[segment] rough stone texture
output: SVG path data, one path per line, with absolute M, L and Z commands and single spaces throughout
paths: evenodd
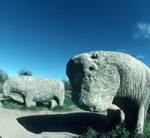
M 80 108 L 93 111 L 99 111 L 113 108 L 115 104 L 119 109 L 125 113 L 125 122 L 128 129 L 133 130 L 137 129 L 138 133 L 143 133 L 144 118 L 146 119 L 147 112 L 150 102 L 150 71 L 148 67 L 144 64 L 133 57 L 124 53 L 108 51 L 94 51 L 92 52 L 79 54 L 70 59 L 67 65 L 67 70 L 66 72 L 68 76 L 71 83 L 72 89 L 72 96 L 73 100 Z
M 64 85 L 62 81 L 54 79 L 46 78 L 41 78 L 30 76 L 19 76 L 15 77 L 12 77 L 5 81 L 3 89 L 3 93 L 5 97 L 9 97 L 12 98 L 12 99 L 22 103 L 25 103 L 27 107 L 36 106 L 36 103 L 39 102 L 45 103 L 53 101 L 52 100 L 52 99 L 56 100 L 57 104 L 58 104 L 61 106 L 63 106 L 64 98 L 64 94 L 65 90 L 64 89 Z

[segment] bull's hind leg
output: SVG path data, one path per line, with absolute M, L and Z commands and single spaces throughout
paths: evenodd
M 64 103 L 64 96 L 62 96 L 58 98 L 60 108 L 61 107 L 62 107 Z
M 144 96 L 143 94 L 143 98 L 140 106 L 139 109 L 137 121 L 137 127 L 136 125 L 137 133 L 142 134 L 143 133 L 144 125 L 145 120 L 146 122 L 147 114 L 150 102 L 150 96 L 149 87 L 146 87 L 146 90 Z
M 142 134 L 143 133 L 144 125 L 144 124 L 146 120 L 148 110 L 150 103 L 150 91 L 149 87 L 150 87 L 149 85 L 146 85 L 145 88 L 145 94 L 143 96 L 139 109 L 137 120 L 137 126 L 136 127 L 137 133 Z
M 53 98 L 57 103 L 60 107 L 62 107 L 64 102 L 64 96 L 58 96 L 60 97 L 54 96 Z
M 138 134 L 142 134 L 143 133 L 144 123 L 145 114 L 145 110 L 144 106 L 141 106 L 139 110 L 138 116 L 137 120 L 136 131 Z
M 10 85 L 6 82 L 5 84 L 4 82 L 3 89 L 3 93 L 4 97 L 9 97 L 11 90 Z
M 10 94 L 10 98 L 14 100 L 15 101 L 22 103 L 24 103 L 24 100 L 22 95 L 20 94 L 11 92 Z
M 51 99 L 50 103 L 50 107 L 53 108 L 57 106 L 58 105 L 56 100 L 52 99 Z
M 34 102 L 32 97 L 28 96 L 26 96 L 25 99 L 25 103 L 28 108 L 33 107 L 37 106 L 36 105 L 36 102 Z

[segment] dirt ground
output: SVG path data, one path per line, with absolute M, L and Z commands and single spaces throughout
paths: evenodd
M 67 138 L 72 137 L 73 134 L 65 132 L 45 132 L 38 134 L 37 134 L 30 132 L 23 127 L 17 120 L 17 118 L 22 117 L 34 115 L 49 115 L 56 114 L 56 112 L 48 111 L 42 111 L 38 112 L 26 111 L 10 110 L 8 109 L 0 108 L 0 136 L 3 138 Z
M 84 111 L 78 108 L 75 108 L 75 110 L 67 112 L 55 112 L 50 110 L 34 111 L 24 111 L 11 109 L 7 109 L 0 107 L 0 136 L 3 138 L 71 138 L 79 135 L 79 134 L 87 129 L 87 126 L 90 126 L 102 129 L 107 127 L 109 124 L 108 120 L 106 118 L 106 114 L 104 113 L 93 113 Z

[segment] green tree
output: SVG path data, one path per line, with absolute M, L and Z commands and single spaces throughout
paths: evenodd
M 2 83 L 8 79 L 8 75 L 4 70 L 0 69 L 0 83 Z
M 71 85 L 69 81 L 70 80 L 63 80 L 63 82 L 65 86 L 65 90 L 71 90 Z
M 32 76 L 32 71 L 25 69 L 20 69 L 22 70 L 18 71 L 18 75 L 31 76 Z
M 0 69 L 0 93 L 4 92 L 3 91 L 3 83 L 8 79 L 8 75 L 4 70 Z

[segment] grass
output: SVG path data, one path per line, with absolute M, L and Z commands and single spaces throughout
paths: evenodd
M 65 112 L 74 110 L 72 106 L 74 106 L 74 105 L 71 99 L 71 91 L 66 91 L 65 95 L 64 106 L 63 107 L 57 106 L 52 109 L 53 111 L 58 112 Z
M 144 130 L 145 135 L 146 134 L 150 134 L 150 120 L 147 120 L 145 123 Z
M 78 138 L 82 138 L 113 138 L 129 138 L 127 137 L 136 138 L 150 138 L 150 116 L 146 122 L 145 121 L 144 134 L 146 135 L 142 136 L 136 135 L 134 137 L 129 136 L 129 132 L 123 127 L 122 126 L 118 127 L 115 129 L 107 133 L 105 133 L 99 132 L 91 128 L 88 128 L 87 132 L 83 133 L 83 135 Z M 11 109 L 15 109 L 25 111 L 29 110 L 32 111 L 50 110 L 51 110 L 55 112 L 66 112 L 74 110 L 74 106 L 75 107 L 71 99 L 71 93 L 70 91 L 66 91 L 65 96 L 64 106 L 62 107 L 56 106 L 55 108 L 51 109 L 45 106 L 38 106 L 30 108 L 25 107 L 24 105 L 11 100 L 3 101 L 3 103 L 2 107 L 4 108 Z
M 26 107 L 18 103 L 12 102 L 14 101 L 6 100 L 4 101 L 2 101 L 2 106 L 3 108 L 12 109 L 25 110 L 26 108 Z
M 10 109 L 14 109 L 15 111 L 15 109 L 23 111 L 29 110 L 32 111 L 37 111 L 44 110 L 44 108 L 40 107 L 34 107 L 28 108 L 22 104 L 19 103 L 11 100 L 7 100 L 2 102 L 2 107 L 5 108 Z
M 71 111 L 73 110 L 69 107 L 64 107 L 66 106 L 60 107 L 61 106 L 57 106 L 53 108 L 52 111 L 59 112 L 66 112 Z
M 28 110 L 33 111 L 49 110 L 51 110 L 57 112 L 63 112 L 72 111 L 73 109 L 72 110 L 72 105 L 74 105 L 71 99 L 71 93 L 70 91 L 66 91 L 65 94 L 64 106 L 63 107 L 57 106 L 51 109 L 49 109 L 49 107 L 45 105 L 28 108 L 23 104 L 20 103 L 12 100 L 6 100 L 2 102 L 2 107 L 4 108 L 11 109 L 15 109 L 19 110 L 24 111 Z
M 134 133 L 134 134 L 129 132 L 124 126 L 124 124 L 121 124 L 119 125 L 115 128 L 114 129 L 104 133 L 104 132 L 97 131 L 90 127 L 86 129 L 88 130 L 78 137 L 79 138 L 150 138 L 150 119 L 145 125 L 144 130 L 144 134 L 142 135 L 138 135 L 140 134 Z

